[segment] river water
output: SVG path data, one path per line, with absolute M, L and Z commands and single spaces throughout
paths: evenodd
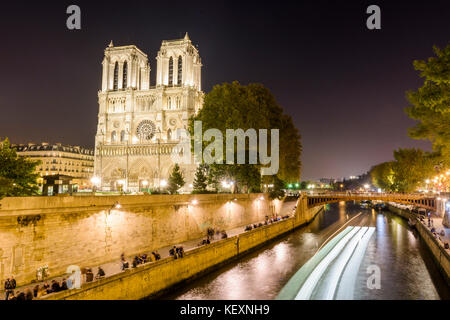
M 161 298 L 164 299 L 211 300 L 274 299 L 296 271 L 314 255 L 323 242 L 349 220 L 348 226 L 370 226 L 377 228 L 370 240 L 357 275 L 354 290 L 354 299 L 450 299 L 450 290 L 447 286 L 425 245 L 420 239 L 416 231 L 409 228 L 405 220 L 387 211 L 376 211 L 372 209 L 362 209 L 357 203 L 341 203 L 327 206 L 326 211 L 321 212 L 310 224 L 291 233 L 213 272 L 206 275 Z M 369 266 L 379 266 L 382 287 L 369 289 L 367 283 Z

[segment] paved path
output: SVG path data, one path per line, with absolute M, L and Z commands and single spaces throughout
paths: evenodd
M 169 251 L 174 245 L 183 247 L 185 251 L 191 250 L 200 246 L 203 239 L 206 239 L 206 234 L 205 237 L 171 245 L 161 248 L 157 250 L 162 259 L 169 257 Z M 107 278 L 108 277 L 122 272 L 120 257 L 118 257 L 116 261 L 103 264 L 100 265 L 105 272 Z M 16 288 L 15 295 L 26 290 L 28 288 L 32 290 L 37 284 L 41 287 L 44 282 L 46 282 L 51 285 L 51 281 L 56 279 L 60 284 L 64 277 L 67 278 L 67 274 L 62 276 L 53 277 L 44 281 L 23 285 Z M 295 201 L 284 202 L 280 212 L 280 216 L 290 215 L 293 214 L 293 209 L 297 202 Z M 226 231 L 228 238 L 245 232 L 245 227 L 240 227 L 232 229 Z M 0 300 L 5 300 L 5 293 L 3 289 L 4 282 L 1 283 Z M 127 256 L 126 258 L 129 263 L 130 268 L 132 267 L 132 263 L 135 255 L 131 256 Z M 94 276 L 97 274 L 98 266 L 91 267 Z M 220 234 L 215 236 L 211 242 L 215 242 L 220 240 Z M 149 258 L 152 257 L 151 252 L 143 252 L 139 254 L 143 254 L 146 253 Z
M 432 213 L 430 221 L 431 223 L 429 228 L 428 223 L 428 219 L 426 216 L 422 222 L 430 231 L 434 226 L 436 234 L 436 238 L 441 241 L 441 242 L 443 246 L 446 242 L 450 244 L 450 228 L 446 228 L 442 223 L 443 222 L 443 218 L 437 216 L 433 214 Z M 440 234 L 442 230 L 445 232 L 445 236 Z M 448 250 L 446 251 L 450 253 L 450 249 L 446 249 Z

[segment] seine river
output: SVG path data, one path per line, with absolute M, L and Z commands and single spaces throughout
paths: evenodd
M 416 231 L 409 228 L 405 220 L 387 211 L 378 211 L 360 208 L 358 204 L 350 203 L 341 203 L 328 206 L 326 211 L 318 214 L 312 223 L 266 246 L 188 284 L 165 296 L 161 299 L 223 300 L 232 299 L 274 299 L 283 287 L 301 266 L 312 257 L 324 241 L 352 217 L 356 217 L 347 225 L 354 226 L 372 226 L 376 229 L 368 244 L 358 272 L 353 290 L 355 299 L 450 299 L 450 291 L 427 250 Z M 367 283 L 369 266 L 379 266 L 382 287 L 369 289 Z

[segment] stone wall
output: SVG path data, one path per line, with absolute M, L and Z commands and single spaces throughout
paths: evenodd
M 85 284 L 81 289 L 64 291 L 46 297 L 46 299 L 59 300 L 57 299 L 78 300 L 133 300 L 156 296 L 166 291 L 175 285 L 188 281 L 216 268 L 233 259 L 238 258 L 246 252 L 256 248 L 312 220 L 324 206 L 319 206 L 302 213 L 304 220 L 291 218 L 252 230 L 248 232 L 198 248 L 187 251 L 185 257 L 181 259 L 166 258 L 156 262 L 138 267 L 99 281 Z
M 38 197 L 5 198 L 0 201 L 0 280 L 13 273 L 19 284 L 27 283 L 36 278 L 36 269 L 47 264 L 51 275 L 64 274 L 68 265 L 91 266 L 117 260 L 122 252 L 130 255 L 205 236 L 207 227 L 230 229 L 263 220 L 265 216 L 280 210 L 281 201 L 269 201 L 265 195 L 259 194 L 244 195 L 216 194 L 214 195 L 159 195 L 137 196 L 108 196 Z

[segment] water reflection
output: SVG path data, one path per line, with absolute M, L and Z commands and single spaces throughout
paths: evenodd
M 365 213 L 351 221 L 350 225 L 376 226 L 376 232 L 370 241 L 356 279 L 354 295 L 356 299 L 430 299 L 449 298 L 449 290 L 423 245 L 404 220 L 387 212 L 377 212 L 370 209 L 360 209 L 357 204 L 347 203 L 346 205 L 338 204 L 331 205 L 327 211 L 318 215 L 311 224 L 288 235 L 269 245 L 195 281 L 162 299 L 218 299 L 222 300 L 233 299 L 274 299 L 282 288 L 293 275 L 317 250 L 320 245 L 343 224 L 363 210 Z M 381 289 L 367 289 L 367 268 L 371 265 L 378 265 L 381 270 Z

